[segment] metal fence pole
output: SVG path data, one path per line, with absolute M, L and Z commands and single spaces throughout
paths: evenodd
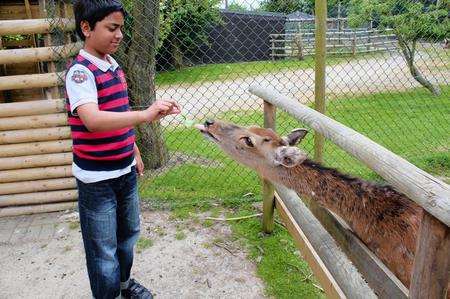
M 317 0 L 315 3 L 315 9 L 316 13 L 315 20 L 315 109 L 321 113 L 325 113 L 325 90 L 326 86 L 325 77 L 326 42 L 327 10 L 327 0 Z M 314 145 L 314 159 L 319 162 L 323 162 L 323 157 L 324 137 L 317 132 L 315 132 Z

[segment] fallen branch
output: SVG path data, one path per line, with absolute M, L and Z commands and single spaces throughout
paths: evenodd
M 223 218 L 205 217 L 204 219 L 208 220 L 225 221 L 231 221 L 245 219 L 256 217 L 258 217 L 262 215 L 262 213 L 259 213 L 255 214 L 246 216 L 230 218 Z
M 217 244 L 219 243 L 214 242 L 213 244 L 218 247 L 224 249 L 234 256 L 236 255 L 230 250 L 230 249 L 223 245 Z

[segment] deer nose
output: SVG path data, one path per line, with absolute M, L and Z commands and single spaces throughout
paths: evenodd
M 213 125 L 214 124 L 214 120 L 206 120 L 205 123 L 206 128 L 207 127 Z

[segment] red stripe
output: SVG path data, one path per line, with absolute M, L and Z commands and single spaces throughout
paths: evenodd
M 75 145 L 72 147 L 78 151 L 89 152 L 103 151 L 114 150 L 119 150 L 117 149 L 123 148 L 135 142 L 135 136 L 133 135 L 122 141 L 113 143 L 109 143 L 101 145 Z
M 113 137 L 121 135 L 127 133 L 130 129 L 131 131 L 132 127 L 128 127 L 123 129 L 111 131 L 101 132 L 86 132 L 72 131 L 72 138 L 75 139 L 96 139 Z
M 80 118 L 70 117 L 68 119 L 68 124 L 71 125 L 84 125 L 81 119 Z
M 114 100 L 109 101 L 103 104 L 100 104 L 99 106 L 100 110 L 104 110 L 113 108 L 129 104 L 128 97 L 123 97 L 125 98 L 121 98 Z
M 123 153 L 118 155 L 103 157 L 94 157 L 83 153 L 79 151 L 74 148 L 73 150 L 74 154 L 75 154 L 80 158 L 91 160 L 109 161 L 114 160 L 118 160 L 124 158 L 133 154 L 134 150 L 131 150 L 128 152 Z
M 102 89 L 98 91 L 98 97 L 104 97 L 118 92 L 126 90 L 126 88 L 123 83 L 119 83 L 106 88 Z
M 110 74 L 112 73 L 107 72 L 107 73 L 102 74 L 96 77 L 96 80 L 98 84 L 101 83 L 103 83 L 113 79 L 114 77 Z

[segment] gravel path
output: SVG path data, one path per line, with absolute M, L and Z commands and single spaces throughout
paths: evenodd
M 269 86 L 304 103 L 314 101 L 314 69 L 303 69 L 294 71 L 290 70 L 231 80 L 190 84 L 173 85 L 168 87 L 162 87 L 157 90 L 157 98 L 172 98 L 178 101 L 181 105 L 185 114 L 190 118 L 201 120 L 229 110 L 239 110 L 254 109 L 262 106 L 262 101 L 247 91 L 249 86 L 256 83 L 265 86 Z M 327 93 L 329 99 L 338 96 L 381 92 L 389 90 L 404 90 L 420 86 L 411 76 L 402 55 L 395 53 L 388 55 L 364 59 L 355 60 L 327 67 Z M 432 59 L 425 53 L 418 52 L 417 65 L 424 75 L 433 78 L 433 83 L 449 84 L 450 73 L 447 61 Z M 179 123 L 179 118 L 168 117 L 164 119 L 165 123 Z

